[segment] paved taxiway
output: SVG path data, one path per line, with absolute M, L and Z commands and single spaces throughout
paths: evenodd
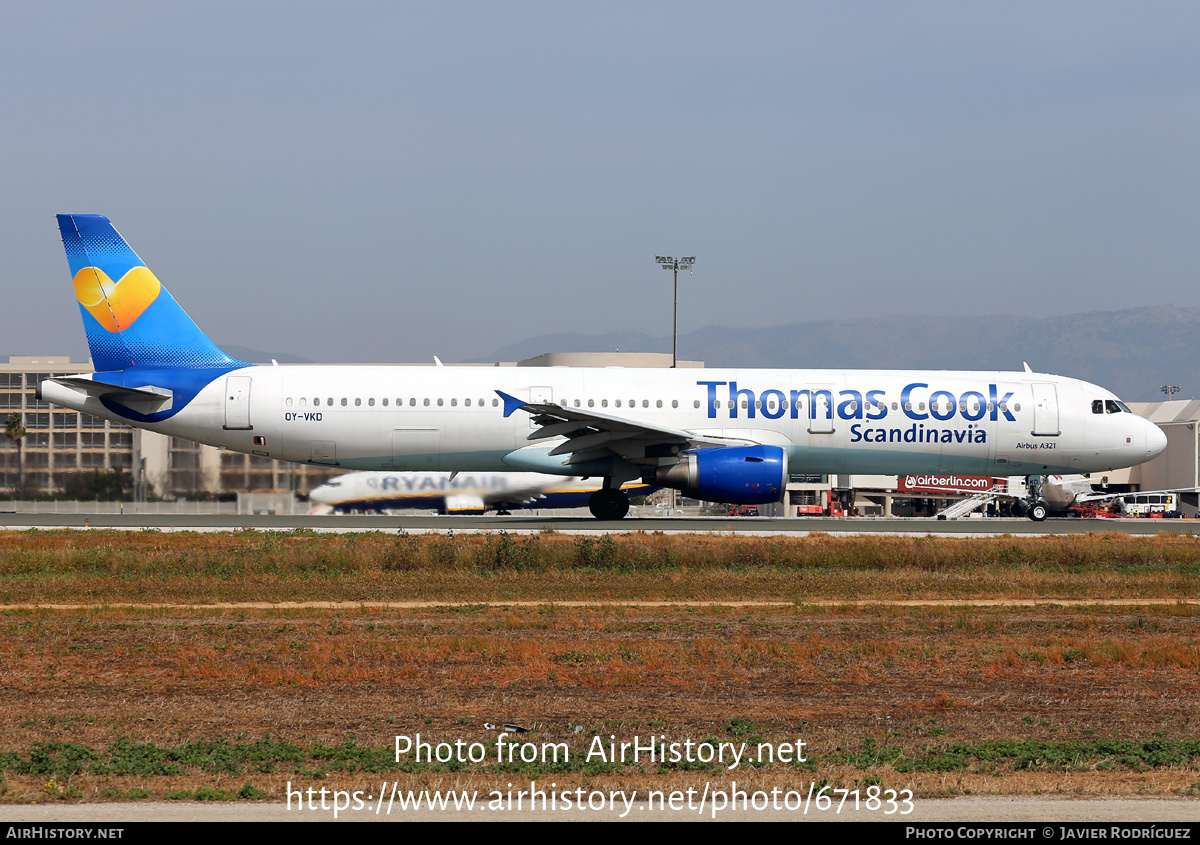
M 274 515 L 245 516 L 180 514 L 54 514 L 0 513 L 0 529 L 110 528 L 132 530 L 235 530 L 239 529 L 280 530 L 348 531 L 467 532 L 482 531 L 537 532 L 550 530 L 562 532 L 618 532 L 648 531 L 706 533 L 788 534 L 803 535 L 808 533 L 851 534 L 878 533 L 960 536 L 981 536 L 1011 534 L 1046 535 L 1101 533 L 1123 533 L 1141 535 L 1164 533 L 1200 535 L 1200 520 L 1128 519 L 1066 519 L 1035 522 L 1025 519 L 981 518 L 946 521 L 931 519 L 816 518 L 732 518 L 716 517 L 640 518 L 605 522 L 586 517 L 498 516 L 386 516 L 348 515 L 344 516 Z

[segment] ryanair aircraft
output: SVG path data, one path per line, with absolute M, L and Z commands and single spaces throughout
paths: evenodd
M 228 356 L 201 331 L 104 216 L 59 214 L 58 220 L 96 373 L 47 379 L 39 385 L 42 398 L 57 405 L 196 442 L 281 460 L 364 470 L 525 471 L 604 479 L 588 506 L 600 519 L 620 519 L 629 509 L 623 483 L 637 479 L 709 501 L 755 505 L 781 499 L 790 473 L 1037 475 L 1107 471 L 1147 461 L 1165 450 L 1165 434 L 1104 389 L 1082 381 L 1032 372 L 810 370 L 308 366 L 254 366 Z
M 602 479 L 567 478 L 537 473 L 503 472 L 479 473 L 380 472 L 355 472 L 337 476 L 309 492 L 309 500 L 314 506 L 310 513 L 378 512 L 407 509 L 435 509 L 442 514 L 477 514 L 492 510 L 505 514 L 514 509 L 550 509 L 586 507 L 592 495 L 602 488 Z M 643 496 L 654 492 L 657 488 L 639 483 L 628 483 L 621 489 L 629 496 Z

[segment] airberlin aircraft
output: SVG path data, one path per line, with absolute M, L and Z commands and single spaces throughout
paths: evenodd
M 96 373 L 46 379 L 40 386 L 41 398 L 60 406 L 197 442 L 286 461 L 363 470 L 525 471 L 603 479 L 588 505 L 598 519 L 620 519 L 629 509 L 623 483 L 637 479 L 709 501 L 750 504 L 779 501 L 791 473 L 1034 475 L 1107 471 L 1144 462 L 1164 451 L 1165 435 L 1103 388 L 1082 381 L 1034 372 L 949 371 L 554 368 L 323 366 L 253 366 L 226 355 L 198 328 L 104 216 L 58 215 L 59 224 Z

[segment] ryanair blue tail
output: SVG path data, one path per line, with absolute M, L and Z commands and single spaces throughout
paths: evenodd
M 99 374 L 135 370 L 230 370 L 248 365 L 224 353 L 203 333 L 103 215 L 57 215 L 58 222 L 84 324 L 94 368 Z

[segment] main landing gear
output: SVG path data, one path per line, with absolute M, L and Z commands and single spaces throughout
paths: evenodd
M 602 520 L 618 520 L 625 517 L 629 509 L 629 500 L 624 492 L 617 488 L 603 488 L 593 493 L 589 501 L 589 508 L 593 516 Z

